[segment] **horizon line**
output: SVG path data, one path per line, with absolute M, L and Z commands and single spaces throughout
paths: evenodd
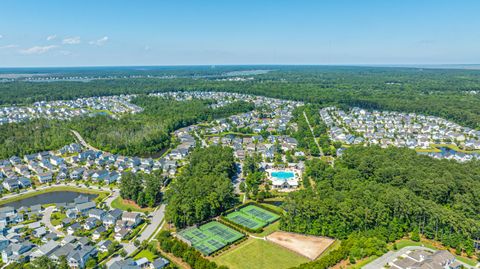
M 286 64 L 272 64 L 268 63 L 262 64 L 257 63 L 253 64 L 181 64 L 151 65 L 139 65 L 135 64 L 131 65 L 78 65 L 66 66 L 62 65 L 54 66 L 8 66 L 0 67 L 0 69 L 37 69 L 60 68 L 95 68 L 118 67 L 214 67 L 218 66 L 223 67 L 232 67 L 237 66 L 241 67 L 254 66 L 317 66 L 358 67 L 420 67 L 424 66 L 433 67 L 437 66 L 438 67 L 469 66 L 480 66 L 480 63 L 440 63 L 436 64 L 430 63 L 417 63 L 401 64 L 397 63 L 373 64 L 368 63 L 362 64 L 347 64 L 294 64 L 290 63 Z

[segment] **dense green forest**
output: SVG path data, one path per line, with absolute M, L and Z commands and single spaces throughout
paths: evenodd
M 445 245 L 470 254 L 473 252 L 473 240 L 479 237 L 480 219 L 477 213 L 480 209 L 480 202 L 475 198 L 480 196 L 480 166 L 478 162 L 460 163 L 447 160 L 438 160 L 416 154 L 414 150 L 393 148 L 383 149 L 376 147 L 352 147 L 346 151 L 342 157 L 336 161 L 334 168 L 317 159 L 311 162 L 306 173 L 316 181 L 315 187 L 291 193 L 284 204 L 286 214 L 281 221 L 281 228 L 287 231 L 329 236 L 341 239 L 346 239 L 359 232 L 366 233 L 371 240 L 379 240 L 384 243 L 393 241 L 415 231 L 429 238 L 440 241 Z M 368 255 L 358 255 L 354 258 L 360 258 Z
M 0 159 L 8 158 L 14 155 L 21 156 L 45 150 L 49 150 L 58 149 L 70 143 L 74 143 L 74 139 L 69 129 L 65 122 L 44 120 L 36 120 L 28 123 L 8 124 L 0 125 Z
M 177 129 L 206 120 L 210 120 L 248 111 L 253 109 L 253 105 L 245 102 L 238 102 L 216 109 L 212 109 L 208 107 L 209 101 L 196 100 L 186 101 L 178 101 L 156 97 L 141 96 L 133 100 L 134 103 L 144 108 L 144 112 L 136 114 L 124 116 L 117 120 L 106 116 L 90 117 L 86 117 L 76 121 L 72 121 L 70 125 L 76 130 L 91 144 L 96 147 L 109 152 L 132 156 L 146 156 L 157 153 L 170 145 L 171 141 L 171 137 L 170 133 Z
M 171 132 L 179 128 L 203 121 L 219 118 L 252 110 L 254 105 L 244 102 L 236 102 L 220 108 L 212 109 L 207 106 L 212 102 L 204 100 L 178 101 L 156 97 L 140 96 L 132 101 L 144 108 L 144 112 L 132 115 L 126 115 L 117 120 L 109 116 L 79 117 L 69 121 L 56 121 L 38 120 L 15 124 L 8 124 L 0 125 L 0 158 L 7 158 L 14 155 L 21 155 L 47 150 L 58 149 L 67 144 L 75 141 L 69 129 L 77 130 L 88 143 L 95 147 L 112 153 L 133 156 L 149 156 L 157 154 L 169 146 L 171 142 Z
M 298 100 L 325 105 L 330 104 L 342 104 L 352 106 L 359 106 L 369 109 L 378 109 L 415 112 L 444 117 L 460 124 L 476 128 L 480 128 L 480 94 L 469 94 L 469 91 L 480 91 L 480 70 L 407 68 L 351 67 L 312 66 L 270 66 L 271 72 L 254 76 L 254 80 L 244 81 L 230 81 L 218 80 L 214 77 L 160 79 L 152 78 L 97 80 L 84 82 L 28 83 L 23 81 L 0 83 L 0 104 L 28 103 L 40 100 L 70 99 L 80 97 L 132 93 L 140 93 L 179 90 L 203 90 L 239 92 L 281 98 Z
M 166 219 L 180 229 L 209 219 L 234 206 L 236 201 L 231 183 L 231 179 L 235 172 L 235 166 L 233 152 L 232 148 L 226 148 L 219 146 L 212 146 L 210 147 L 197 149 L 191 154 L 189 163 L 169 186 L 166 195 L 167 200 L 166 213 Z
M 123 199 L 131 200 L 141 207 L 153 207 L 157 205 L 161 202 L 162 196 L 161 189 L 165 181 L 165 177 L 161 175 L 163 171 L 159 170 L 154 170 L 151 174 L 126 172 L 122 173 L 122 177 L 120 185 L 120 194 Z
M 304 106 L 296 108 L 293 112 L 293 122 L 297 123 L 297 130 L 290 134 L 299 142 L 299 148 L 313 156 L 320 156 L 321 153 L 314 140 L 314 136 L 315 136 L 324 155 L 330 155 L 335 156 L 337 148 L 341 147 L 341 143 L 335 143 L 328 138 L 327 127 L 322 120 L 318 111 L 320 109 L 319 105 L 308 104 Z M 313 136 L 305 118 L 305 117 L 306 115 L 313 130 Z

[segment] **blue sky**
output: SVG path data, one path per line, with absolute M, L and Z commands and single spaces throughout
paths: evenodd
M 480 1 L 404 0 L 293 0 L 289 1 L 275 0 L 218 0 L 179 1 L 143 0 L 79 0 L 75 1 L 31 0 L 1 0 L 0 5 L 0 67 L 35 66 L 155 65 L 244 64 L 465 64 L 480 63 Z

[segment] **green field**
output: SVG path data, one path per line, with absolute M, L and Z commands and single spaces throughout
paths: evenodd
M 244 235 L 222 224 L 215 221 L 213 221 L 196 228 L 189 228 L 178 233 L 181 237 L 189 241 L 193 247 L 194 247 L 204 255 L 209 255 L 218 250 L 238 240 L 244 236 Z
M 136 260 L 137 260 L 141 258 L 146 258 L 151 262 L 153 262 L 158 256 L 153 253 L 149 250 L 147 249 L 143 249 L 133 258 Z
M 61 224 L 62 220 L 66 218 L 66 215 L 64 213 L 60 212 L 53 212 L 51 216 L 51 222 L 53 226 L 57 226 L 57 225 Z
M 150 212 L 154 209 L 148 207 L 142 208 L 137 205 L 133 203 L 128 203 L 120 197 L 117 197 L 117 198 L 113 200 L 111 206 L 114 208 L 120 209 L 121 210 L 126 211 L 130 210 L 134 212 Z
M 267 241 L 251 238 L 236 248 L 212 259 L 218 264 L 227 266 L 231 269 L 284 269 L 293 267 L 310 261 L 308 259 L 286 249 Z
M 266 226 L 269 224 L 274 222 L 279 219 L 278 215 L 266 210 L 253 205 L 249 205 L 227 215 L 226 218 L 235 223 L 244 227 L 255 230 Z

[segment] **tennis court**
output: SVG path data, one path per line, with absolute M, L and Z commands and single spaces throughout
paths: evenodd
M 238 212 L 233 212 L 227 215 L 226 218 L 242 226 L 246 227 L 250 229 L 256 229 L 264 227 L 268 224 L 267 223 L 257 220 L 246 214 L 240 211 L 236 211 Z
M 278 215 L 266 210 L 259 207 L 253 205 L 249 205 L 239 210 L 247 214 L 254 216 L 255 218 L 267 223 L 271 223 L 279 219 L 280 217 Z
M 229 244 L 234 242 L 245 236 L 243 234 L 232 229 L 222 224 L 215 221 L 213 221 L 196 228 L 197 227 L 189 228 L 179 232 L 178 235 L 191 243 L 191 245 L 203 254 L 208 256 L 213 253 Z
M 227 243 L 231 243 L 236 241 L 244 236 L 243 234 L 228 227 L 218 222 L 214 221 L 208 223 L 201 226 L 200 229 L 201 230 L 205 232 L 209 232 L 210 234 L 218 239 Z
M 247 228 L 255 230 L 266 226 L 269 224 L 274 222 L 280 218 L 278 215 L 258 207 L 253 205 L 249 205 L 245 207 L 238 210 L 227 215 L 226 218 L 234 222 L 235 223 Z

